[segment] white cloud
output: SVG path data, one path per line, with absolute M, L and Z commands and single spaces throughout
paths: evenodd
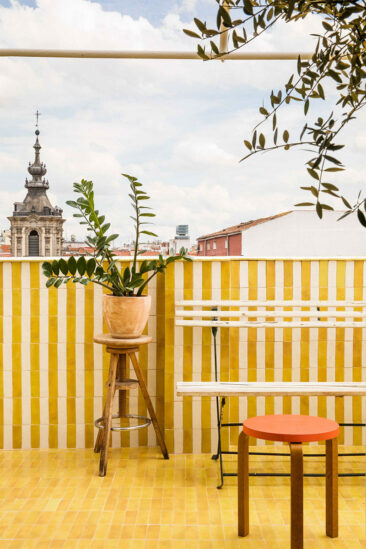
M 202 4 L 206 4 L 206 6 L 210 6 L 213 10 L 212 9 L 213 13 L 216 6 L 213 5 L 212 0 L 182 0 L 180 4 L 179 6 L 178 4 L 178 12 L 181 13 L 187 12 L 196 16 L 198 8 L 202 8 Z
M 221 148 L 213 141 L 206 141 L 195 139 L 193 136 L 193 139 L 180 141 L 174 148 L 171 159 L 171 163 L 178 168 L 188 167 L 191 169 L 195 167 L 203 169 L 212 169 L 213 166 L 224 166 L 232 168 L 238 160 L 235 155 Z
M 41 130 L 42 158 L 47 164 L 53 202 L 61 206 L 70 198 L 73 181 L 84 177 L 95 181 L 98 206 L 111 216 L 114 229 L 121 233 L 121 241 L 131 234 L 129 223 L 130 207 L 121 172 L 136 174 L 145 183 L 157 215 L 156 230 L 164 239 L 173 235 L 177 223 L 188 223 L 194 236 L 245 220 L 289 209 L 305 197 L 297 186 L 307 180 L 302 163 L 308 158 L 302 154 L 270 155 L 254 158 L 244 164 L 237 163 L 244 151 L 242 141 L 259 118 L 258 107 L 272 89 L 280 86 L 296 67 L 293 62 L 230 62 L 111 60 L 85 60 L 0 58 L 0 83 L 2 102 L 0 108 L 1 175 L 0 186 L 0 226 L 7 226 L 6 216 L 11 214 L 13 201 L 24 198 L 25 191 L 23 187 L 27 163 L 33 156 L 32 115 L 38 107 L 42 113 L 40 124 Z M 13 1 L 10 8 L 0 7 L 0 47 L 13 47 L 110 49 L 195 50 L 195 42 L 183 35 L 181 15 L 197 8 L 197 2 L 187 0 L 174 5 L 159 27 L 153 26 L 145 16 L 134 19 L 121 13 L 104 11 L 98 3 L 85 0 L 38 0 L 36 10 Z M 318 23 L 309 20 L 282 27 L 249 47 L 259 50 L 285 50 L 310 49 L 313 41 L 306 35 L 316 31 Z M 303 115 L 291 107 L 283 118 L 291 130 L 298 125 Z M 65 208 L 67 234 L 80 233 L 69 208 Z M 353 176 L 360 179 L 356 167 Z M 364 137 L 359 137 L 362 149 Z

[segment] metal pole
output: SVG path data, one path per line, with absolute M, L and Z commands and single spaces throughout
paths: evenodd
M 229 29 L 227 29 L 224 25 L 222 21 L 220 27 L 220 32 L 222 33 L 220 36 L 219 49 L 220 53 L 228 52 L 227 51 L 228 40 L 229 34 Z M 228 5 L 226 1 L 224 1 L 222 5 L 223 9 L 224 8 L 228 13 L 230 8 Z M 224 61 L 221 58 L 222 62 Z M 226 28 L 226 33 L 225 31 Z
M 46 58 L 109 59 L 133 59 L 186 60 L 201 60 L 197 53 L 184 51 L 152 51 L 138 50 L 134 51 L 120 50 L 68 50 L 46 49 L 8 49 L 1 48 L 0 51 L 0 57 L 23 57 Z M 231 53 L 218 58 L 219 61 L 226 60 L 297 60 L 299 54 L 302 59 L 310 59 L 313 54 L 308 52 L 248 52 L 244 53 L 241 52 L 237 53 Z

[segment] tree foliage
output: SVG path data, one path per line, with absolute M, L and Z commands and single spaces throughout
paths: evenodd
M 309 185 L 301 188 L 310 193 L 311 201 L 304 202 L 296 206 L 314 206 L 320 219 L 324 210 L 333 210 L 326 200 L 328 195 L 340 200 L 346 211 L 342 218 L 356 211 L 360 224 L 366 226 L 366 200 L 361 191 L 353 203 L 342 195 L 338 187 L 329 180 L 333 173 L 345 170 L 338 153 L 344 146 L 339 140 L 340 133 L 366 104 L 366 2 L 357 0 L 327 0 L 323 1 L 313 0 L 217 0 L 216 28 L 208 28 L 205 22 L 195 18 L 196 32 L 185 29 L 186 35 L 203 40 L 197 47 L 197 52 L 204 61 L 224 56 L 219 48 L 218 40 L 222 34 L 228 35 L 228 53 L 236 52 L 266 32 L 280 21 L 291 22 L 302 20 L 310 15 L 321 17 L 323 29 L 321 33 L 312 35 L 317 43 L 310 59 L 298 58 L 296 72 L 292 74 L 282 89 L 271 91 L 267 105 L 259 107 L 259 111 L 263 118 L 252 131 L 252 135 L 243 141 L 247 150 L 242 160 L 261 152 L 279 149 L 287 150 L 305 145 L 310 154 L 306 166 L 310 181 Z M 295 101 L 303 104 L 305 122 L 298 136 L 292 136 L 288 130 L 279 128 L 278 110 Z M 309 108 L 314 100 L 324 100 L 328 82 L 336 86 L 336 101 L 331 112 L 313 121 L 309 121 Z
M 48 278 L 45 286 L 59 288 L 62 283 L 72 282 L 87 285 L 91 282 L 108 289 L 115 296 L 141 296 L 149 281 L 159 273 L 164 273 L 169 264 L 181 259 L 192 261 L 187 257 L 183 247 L 179 254 L 165 258 L 161 255 L 156 259 L 150 261 L 144 260 L 138 263 L 138 256 L 145 252 L 139 248 L 141 235 L 158 236 L 144 227 L 151 223 L 146 220 L 156 216 L 144 202 L 150 198 L 142 189 L 142 185 L 135 177 L 125 174 L 121 174 L 128 180 L 130 188 L 129 195 L 134 212 L 131 218 L 134 222 L 135 234 L 134 256 L 131 267 L 126 267 L 123 271 L 119 270 L 116 257 L 111 248 L 111 244 L 120 235 L 116 234 L 109 234 L 110 225 L 100 213 L 95 208 L 93 182 L 84 179 L 79 183 L 74 183 L 74 192 L 80 195 L 76 200 L 67 201 L 68 205 L 78 211 L 72 216 L 78 218 L 81 225 L 85 225 L 89 234 L 86 238 L 86 243 L 95 251 L 88 260 L 83 256 L 77 258 L 72 256 L 67 260 L 62 258 L 51 262 L 44 262 L 42 266 L 44 275 Z

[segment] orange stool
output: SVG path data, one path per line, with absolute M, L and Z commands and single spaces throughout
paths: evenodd
M 249 532 L 249 436 L 266 440 L 289 442 L 291 457 L 291 549 L 303 549 L 303 453 L 302 442 L 326 440 L 326 534 L 330 537 L 338 537 L 338 461 L 337 438 L 339 431 L 339 425 L 335 421 L 313 416 L 293 415 L 267 415 L 248 419 L 243 422 L 243 430 L 240 434 L 238 445 L 238 536 L 247 536 Z

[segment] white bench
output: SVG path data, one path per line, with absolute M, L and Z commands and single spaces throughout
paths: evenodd
M 222 327 L 259 328 L 366 328 L 366 301 L 274 301 L 212 300 L 184 300 L 176 302 L 176 325 L 181 326 L 218 328 Z M 297 396 L 348 396 L 364 394 L 366 383 L 292 382 L 287 383 L 281 382 L 241 382 L 229 383 L 216 381 L 214 382 L 177 382 L 177 395 L 204 396 L 282 396 L 286 395 Z
M 222 327 L 257 328 L 360 328 L 366 328 L 366 301 L 296 301 L 278 300 L 270 301 L 248 300 L 184 300 L 176 302 L 176 326 L 203 327 L 210 327 L 213 333 L 215 350 L 215 381 L 205 382 L 177 382 L 177 396 L 207 396 L 216 397 L 218 434 L 218 451 L 214 458 L 220 458 L 221 488 L 224 476 L 233 476 L 233 474 L 223 472 L 222 453 L 234 453 L 221 450 L 221 426 L 241 425 L 236 423 L 222 424 L 222 412 L 226 397 L 271 396 L 332 396 L 336 397 L 351 396 L 366 396 L 366 382 L 224 382 L 218 381 L 218 369 L 216 359 L 216 337 L 217 329 Z M 342 426 L 364 426 L 364 424 L 347 424 Z M 218 404 L 221 397 L 221 408 Z

